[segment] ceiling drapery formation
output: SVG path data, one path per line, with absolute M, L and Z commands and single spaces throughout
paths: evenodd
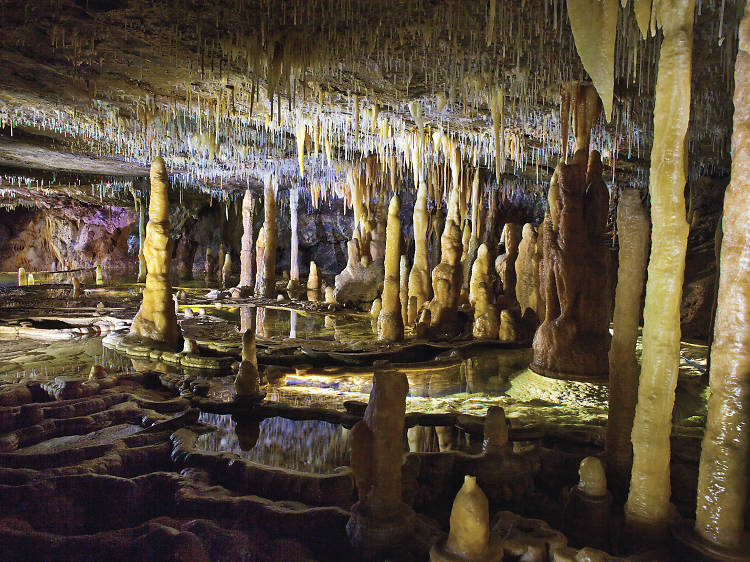
M 266 171 L 275 170 L 284 183 L 303 181 L 303 196 L 314 203 L 333 196 L 350 199 L 354 181 L 363 176 L 388 190 L 409 177 L 450 183 L 454 163 L 487 169 L 485 186 L 497 181 L 541 192 L 563 151 L 560 115 L 560 88 L 568 80 L 589 80 L 576 49 L 577 45 L 611 116 L 594 130 L 593 145 L 603 153 L 607 177 L 619 185 L 646 185 L 652 130 L 653 94 L 660 37 L 644 28 L 643 2 L 612 9 L 612 0 L 602 3 L 602 29 L 582 40 L 574 16 L 572 34 L 567 5 L 560 0 L 465 2 L 458 0 L 365 1 L 357 0 L 221 0 L 209 3 L 194 1 L 54 0 L 37 2 L 12 0 L 2 3 L 0 43 L 0 104 L 2 188 L 9 192 L 13 185 L 40 186 L 39 171 L 48 167 L 82 173 L 93 160 L 95 172 L 121 176 L 140 175 L 154 156 L 163 155 L 178 184 L 201 188 L 222 199 L 259 180 Z M 692 173 L 727 173 L 733 61 L 736 51 L 738 2 L 708 1 L 696 8 L 693 93 L 690 142 Z M 612 77 L 591 62 L 583 43 L 612 45 Z M 617 30 L 614 40 L 605 36 L 607 28 Z M 715 68 L 723 70 L 717 82 Z

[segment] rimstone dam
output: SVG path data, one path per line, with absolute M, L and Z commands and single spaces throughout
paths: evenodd
M 0 0 L 0 561 L 641 562 L 750 561 L 750 1 L 735 0 Z

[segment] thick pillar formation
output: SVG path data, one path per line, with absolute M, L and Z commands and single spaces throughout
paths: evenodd
M 351 466 L 354 473 L 359 498 L 351 510 L 351 517 L 347 524 L 347 533 L 353 545 L 369 558 L 376 558 L 376 552 L 403 544 L 414 533 L 415 513 L 402 499 L 402 470 L 405 399 L 410 387 L 404 373 L 376 371 L 373 378 L 373 386 L 363 419 L 355 424 L 351 432 Z
M 640 194 L 637 190 L 627 189 L 620 194 L 617 212 L 617 226 L 619 242 L 619 262 L 613 323 L 613 333 L 609 355 L 609 376 L 610 384 L 606 447 L 607 470 L 610 484 L 617 494 L 624 497 L 627 492 L 632 461 L 632 448 L 630 438 L 637 394 L 639 370 L 635 352 L 646 267 L 648 256 L 650 227 L 647 214 L 641 202 Z
M 670 439 L 672 414 L 679 364 L 680 338 L 680 307 L 688 230 L 685 214 L 684 194 L 691 87 L 692 30 L 694 14 L 694 0 L 655 3 L 657 21 L 663 26 L 664 36 L 661 48 L 655 96 L 654 135 L 651 157 L 650 181 L 652 240 L 644 313 L 643 348 L 637 403 L 632 432 L 633 458 L 630 492 L 625 509 L 626 519 L 641 540 L 661 539 L 670 515 Z
M 540 291 L 544 293 L 545 315 L 533 341 L 534 357 L 530 367 L 537 373 L 555 378 L 574 379 L 604 378 L 608 374 L 609 325 L 607 259 L 607 249 L 604 237 L 608 211 L 608 191 L 601 177 L 602 167 L 598 151 L 588 152 L 589 132 L 597 119 L 599 103 L 595 90 L 590 86 L 579 86 L 574 99 L 574 122 L 577 150 L 570 164 L 559 162 L 551 180 L 549 193 L 550 217 L 542 224 L 543 262 L 540 266 Z
M 151 190 L 149 210 L 149 218 L 144 246 L 144 253 L 147 263 L 147 274 L 141 307 L 132 322 L 131 333 L 165 344 L 170 348 L 176 348 L 180 336 L 172 296 L 169 276 L 172 250 L 172 242 L 169 237 L 169 225 L 168 178 L 164 160 L 158 156 L 152 164 L 150 172 Z
M 492 304 L 489 286 L 489 253 L 486 245 L 482 244 L 477 251 L 477 256 L 472 268 L 469 299 L 474 308 L 473 334 L 475 338 L 497 339 L 499 331 L 499 318 L 496 305 Z
M 464 560 L 471 561 L 479 560 L 489 562 L 503 560 L 503 548 L 499 540 L 490 544 L 489 502 L 485 494 L 478 485 L 474 476 L 465 475 L 464 483 L 455 498 L 450 515 L 450 530 L 448 538 L 433 546 L 430 552 L 430 562 L 452 562 Z
M 700 460 L 695 530 L 702 539 L 725 548 L 737 549 L 742 541 L 750 465 L 750 232 L 747 227 L 750 222 L 750 4 L 747 4 L 740 27 L 739 48 L 735 69 L 734 126 L 732 141 L 732 169 L 731 180 L 725 194 L 722 224 L 723 235 L 720 257 L 719 286 L 713 342 L 711 350 L 710 390 L 707 419 Z
M 400 299 L 400 241 L 401 237 L 400 226 L 400 201 L 397 195 L 393 195 L 389 205 L 386 239 L 385 274 L 382 298 L 382 306 L 378 320 L 378 338 L 382 341 L 399 341 L 403 339 L 404 329 Z
M 539 317 L 539 261 L 537 251 L 537 233 L 531 223 L 527 223 L 523 226 L 521 242 L 518 247 L 518 255 L 515 262 L 516 280 L 516 298 L 520 306 L 522 316 L 528 308 L 532 310 Z
M 252 195 L 252 191 L 248 188 L 244 194 L 242 206 L 242 214 L 243 234 L 241 239 L 240 268 L 240 279 L 238 287 L 253 290 L 255 285 L 254 278 L 253 241 L 253 222 L 254 200 Z
M 516 301 L 516 287 L 517 281 L 516 268 L 516 264 L 519 253 L 519 249 L 522 233 L 522 229 L 520 225 L 515 223 L 506 223 L 504 227 L 504 236 L 506 252 L 506 260 L 503 278 L 502 277 L 503 287 L 503 293 L 506 298 L 512 301 Z
M 430 336 L 435 337 L 444 337 L 455 335 L 459 330 L 457 312 L 457 304 L 462 281 L 462 272 L 460 260 L 462 251 L 461 232 L 457 223 L 449 217 L 441 239 L 441 261 L 432 271 L 432 283 L 434 296 L 429 306 L 430 316 Z
M 290 277 L 289 288 L 296 289 L 299 285 L 299 258 L 298 227 L 298 206 L 299 192 L 297 187 L 293 186 L 290 190 L 289 194 L 290 198 L 290 217 L 291 239 L 290 268 Z
M 264 223 L 263 228 L 265 236 L 265 244 L 262 258 L 262 264 L 258 264 L 258 270 L 255 291 L 256 296 L 272 297 L 275 293 L 276 246 L 276 220 L 275 179 L 272 174 L 267 174 L 265 178 L 264 195 Z
M 418 310 L 432 297 L 432 289 L 430 283 L 430 270 L 427 252 L 427 235 L 428 225 L 427 202 L 427 183 L 420 177 L 413 215 L 413 226 L 415 249 L 414 260 L 408 281 L 408 297 L 411 304 L 411 297 L 416 297 L 414 304 L 408 314 L 409 319 L 416 319 Z

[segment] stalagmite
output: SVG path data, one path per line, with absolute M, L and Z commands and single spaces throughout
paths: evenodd
M 478 250 L 476 259 L 473 264 L 471 277 L 470 302 L 474 307 L 473 337 L 482 338 L 497 339 L 499 331 L 499 319 L 497 309 L 491 300 L 489 285 L 489 254 L 486 246 L 482 244 Z
M 220 281 L 221 279 L 224 267 L 224 263 L 226 255 L 226 250 L 224 244 L 220 242 L 217 257 L 217 275 Z
M 371 394 L 363 419 L 355 424 L 351 432 L 351 464 L 358 492 L 358 502 L 354 504 L 346 529 L 351 542 L 357 549 L 374 559 L 377 551 L 397 546 L 407 540 L 413 534 L 415 515 L 411 507 L 402 501 L 402 466 L 405 402 L 409 387 L 406 375 L 402 372 L 375 371 Z
M 227 288 L 229 285 L 231 274 L 231 268 L 232 264 L 231 259 L 231 255 L 228 251 L 225 255 L 224 263 L 222 270 L 222 288 Z
M 509 428 L 504 409 L 499 406 L 489 406 L 484 423 L 484 453 L 490 455 L 505 452 L 512 447 L 509 441 Z
M 607 490 L 607 484 L 603 465 L 597 457 L 586 457 L 579 464 L 579 483 L 571 489 L 569 499 L 563 514 L 563 530 L 572 543 L 581 546 L 585 545 L 607 550 L 611 547 L 609 537 L 610 532 L 609 525 L 612 497 Z
M 95 278 L 96 285 L 102 285 L 104 284 L 103 279 L 103 274 L 102 269 L 100 265 L 97 265 L 96 268 L 96 280 Z
M 400 257 L 400 201 L 397 195 L 393 195 L 389 205 L 386 240 L 385 274 L 382 298 L 382 307 L 378 321 L 378 338 L 382 341 L 401 341 L 404 336 L 404 329 L 400 299 L 400 283 L 399 279 Z
M 151 190 L 149 210 L 149 217 L 144 248 L 148 271 L 140 309 L 132 321 L 130 333 L 138 335 L 166 345 L 170 348 L 176 348 L 180 335 L 171 293 L 171 287 L 169 278 L 171 258 L 172 242 L 169 236 L 168 178 L 164 161 L 160 156 L 152 163 L 150 172 Z
M 592 86 L 571 85 L 576 94 L 571 98 L 575 101 L 573 120 L 577 150 L 570 164 L 559 162 L 552 178 L 549 191 L 550 219 L 542 224 L 542 260 L 540 264 L 540 295 L 544 303 L 544 316 L 533 340 L 534 357 L 530 366 L 537 373 L 555 378 L 574 379 L 604 378 L 608 373 L 609 313 L 607 250 L 604 237 L 608 213 L 608 190 L 602 179 L 602 165 L 598 151 L 588 152 L 591 130 L 598 117 L 599 101 Z M 555 196 L 558 200 L 556 212 L 552 205 Z
M 500 313 L 500 317 L 499 340 L 502 342 L 514 342 L 518 340 L 518 333 L 516 325 L 516 321 L 511 311 L 507 309 L 503 309 Z
M 410 274 L 408 259 L 406 255 L 401 255 L 399 269 L 399 279 L 400 287 L 399 292 L 402 315 L 402 320 L 404 325 L 407 325 L 408 319 L 408 305 L 409 301 L 408 292 L 408 284 L 409 272 Z
M 527 223 L 523 226 L 522 239 L 518 247 L 518 255 L 515 262 L 516 278 L 516 298 L 521 308 L 521 314 L 525 313 L 527 309 L 532 309 L 538 316 L 539 286 L 539 263 L 537 249 L 537 235 L 532 223 Z
M 146 234 L 146 228 L 145 209 L 142 198 L 138 196 L 137 203 L 139 218 L 139 250 L 138 255 L 139 259 L 138 280 L 139 284 L 145 282 L 147 271 L 147 264 L 144 252 L 144 246 Z
M 240 267 L 241 265 L 239 288 L 246 288 L 250 291 L 254 290 L 255 278 L 253 252 L 253 222 L 254 200 L 252 195 L 252 191 L 248 188 L 245 192 L 242 204 L 242 214 L 243 234 L 241 240 Z
M 435 337 L 448 337 L 456 334 L 459 330 L 457 312 L 457 305 L 462 279 L 462 273 L 460 261 L 462 250 L 461 233 L 457 223 L 449 217 L 441 238 L 441 261 L 432 271 L 432 283 L 434 296 L 429 306 L 430 318 L 430 336 Z
M 430 284 L 430 272 L 427 253 L 428 249 L 427 242 L 428 221 L 427 206 L 427 185 L 425 181 L 420 179 L 414 206 L 413 219 L 414 245 L 414 259 L 408 280 L 408 295 L 411 308 L 408 312 L 408 318 L 413 321 L 422 307 L 432 296 L 432 288 Z M 411 307 L 411 297 L 415 297 L 414 305 Z
M 320 290 L 320 283 L 316 264 L 314 261 L 310 261 L 309 270 L 306 286 L 307 290 Z
M 692 31 L 694 13 L 694 0 L 656 3 L 657 20 L 663 26 L 664 36 L 661 48 L 655 97 L 654 120 L 654 137 L 651 155 L 650 189 L 651 203 L 652 245 L 649 263 L 644 314 L 643 349 L 637 402 L 632 431 L 633 461 L 630 490 L 625 510 L 626 519 L 640 539 L 661 538 L 670 515 L 670 437 L 673 406 L 680 358 L 680 306 L 688 231 L 685 215 L 684 194 L 687 144 L 686 139 L 690 111 L 691 83 Z
M 463 484 L 454 501 L 450 518 L 450 532 L 448 538 L 432 547 L 429 558 L 433 562 L 449 562 L 465 560 L 499 561 L 503 559 L 503 548 L 499 541 L 490 542 L 489 502 L 486 496 L 476 482 L 476 477 L 466 475 Z
M 242 358 L 237 375 L 234 382 L 235 398 L 253 398 L 258 399 L 262 397 L 259 385 L 259 375 L 257 363 L 255 332 L 250 328 L 243 332 L 242 343 Z
M 731 181 L 725 193 L 722 226 L 723 235 L 720 256 L 719 286 L 710 369 L 710 397 L 700 460 L 695 531 L 705 541 L 741 553 L 750 467 L 750 232 L 747 227 L 750 222 L 750 4 L 746 4 L 744 16 L 740 24 L 739 47 L 735 69 L 734 114 Z M 745 555 L 750 542 L 746 535 L 744 541 Z
M 256 282 L 255 291 L 255 296 L 273 297 L 275 293 L 276 245 L 276 221 L 275 178 L 271 173 L 265 175 L 264 196 L 264 223 L 263 228 L 265 236 L 265 245 L 262 260 L 262 264 L 259 264 Z
M 214 256 L 209 246 L 206 251 L 204 266 L 205 282 L 207 284 L 213 281 L 215 278 L 216 261 Z
M 295 186 L 289 190 L 290 204 L 291 251 L 290 256 L 290 281 L 288 287 L 290 289 L 296 289 L 300 286 L 299 279 L 299 255 L 298 228 L 298 205 L 299 193 L 298 188 Z
M 83 292 L 81 283 L 79 279 L 74 277 L 72 285 L 73 287 L 71 296 L 74 298 L 79 298 L 83 296 Z
M 522 233 L 522 229 L 520 225 L 515 223 L 506 223 L 504 230 L 504 235 L 506 251 L 506 255 L 505 272 L 502 278 L 504 295 L 510 300 L 516 300 L 516 284 L 517 280 L 516 273 L 516 265 Z
M 607 472 L 612 489 L 624 498 L 628 488 L 632 459 L 632 448 L 630 438 L 637 393 L 639 368 L 635 352 L 646 267 L 648 256 L 650 227 L 646 211 L 642 205 L 639 192 L 632 189 L 625 189 L 620 196 L 617 212 L 617 227 L 619 242 L 619 262 L 613 322 L 613 332 L 609 354 L 610 391 L 606 443 Z
M 27 275 L 25 269 L 26 268 L 20 267 L 18 270 L 18 286 L 25 286 L 27 282 Z
M 26 277 L 26 285 L 30 286 L 34 286 L 35 284 L 35 277 L 33 273 L 28 273 L 28 275 Z

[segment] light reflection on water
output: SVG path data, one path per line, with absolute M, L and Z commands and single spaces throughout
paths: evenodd
M 268 466 L 286 468 L 304 472 L 321 473 L 330 473 L 338 467 L 349 465 L 349 447 L 348 443 L 349 431 L 342 426 L 321 421 L 307 420 L 291 420 L 279 417 L 266 418 L 259 423 L 252 421 L 236 421 L 229 415 L 202 413 L 199 421 L 218 427 L 216 431 L 201 435 L 196 442 L 197 448 L 209 452 L 232 452 L 247 460 Z

